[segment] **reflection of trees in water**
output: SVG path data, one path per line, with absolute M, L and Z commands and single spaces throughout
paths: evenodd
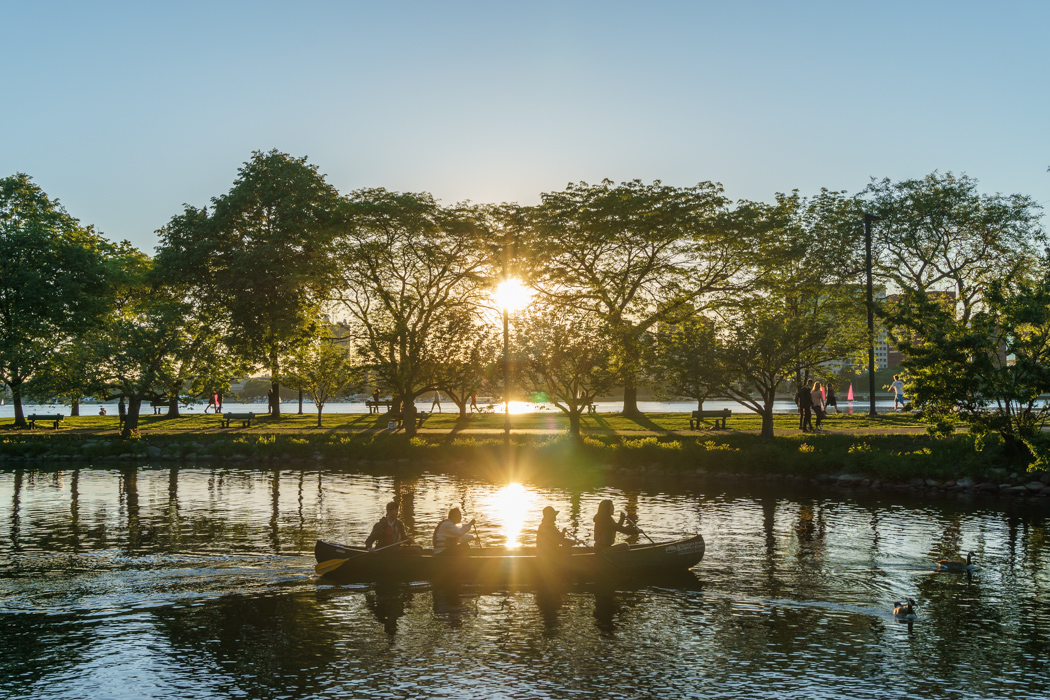
M 462 626 L 464 619 L 477 614 L 476 603 L 477 594 L 472 595 L 461 586 L 456 584 L 433 585 L 432 592 L 433 610 L 435 618 L 444 621 L 450 628 L 458 628 Z
M 344 653 L 335 646 L 342 635 L 343 622 L 325 616 L 325 602 L 319 602 L 316 596 L 304 593 L 283 595 L 247 596 L 231 595 L 190 607 L 171 607 L 152 610 L 156 628 L 170 644 L 170 661 L 182 668 L 187 676 L 201 678 L 202 690 L 225 695 L 244 693 L 253 698 L 273 697 L 277 695 L 306 696 L 320 695 L 331 676 L 319 670 L 343 660 Z
M 134 552 L 139 548 L 141 540 L 141 525 L 138 486 L 138 467 L 131 466 L 120 469 L 119 499 L 120 507 L 126 520 L 127 536 L 126 548 L 130 552 Z
M 17 553 L 22 551 L 20 536 L 21 491 L 24 473 L 22 468 L 14 469 L 12 504 L 10 516 L 10 528 L 11 546 L 12 552 Z
M 90 658 L 97 658 L 97 646 L 99 640 L 95 625 L 105 624 L 104 618 L 87 625 L 79 616 L 38 613 L 20 613 L 6 612 L 0 616 L 0 678 L 4 680 L 0 694 L 12 693 L 11 697 L 31 697 L 40 693 L 42 683 L 55 682 L 67 683 L 72 674 Z

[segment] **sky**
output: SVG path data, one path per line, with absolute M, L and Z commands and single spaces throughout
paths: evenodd
M 308 158 L 341 193 L 365 187 L 430 192 L 441 201 L 536 203 L 543 192 L 562 190 L 569 182 L 638 179 L 686 187 L 702 181 L 721 182 L 730 198 L 770 201 L 776 192 L 860 191 L 873 177 L 899 180 L 950 171 L 978 178 L 982 192 L 1023 193 L 1050 207 L 1049 3 L 905 2 L 432 2 L 227 2 L 129 3 L 0 1 L 0 177 L 23 171 L 83 223 L 152 253 L 158 229 L 187 204 L 202 206 L 230 189 L 240 166 L 257 150 L 275 149 Z

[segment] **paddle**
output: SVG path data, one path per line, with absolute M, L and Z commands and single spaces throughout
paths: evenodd
M 646 537 L 650 542 L 650 543 L 655 544 L 655 541 L 643 530 L 625 513 L 621 511 L 622 514 L 627 521 L 633 527 L 640 533 Z
M 338 568 L 348 561 L 369 554 L 381 551 L 401 544 L 407 540 L 402 539 L 392 544 L 372 550 L 361 552 L 351 557 L 338 559 L 333 559 L 318 563 L 315 567 L 315 572 L 322 576 Z
M 478 544 L 480 549 L 483 551 L 483 546 L 480 539 L 480 534 L 476 526 L 476 522 L 473 522 L 472 524 Z

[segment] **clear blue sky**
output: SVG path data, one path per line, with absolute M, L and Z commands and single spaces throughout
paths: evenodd
M 254 151 L 275 148 L 308 158 L 343 192 L 366 186 L 431 192 L 444 202 L 536 202 L 540 192 L 562 189 L 569 181 L 656 179 L 679 186 L 719 180 L 731 197 L 769 200 L 777 190 L 862 189 L 871 176 L 898 179 L 951 170 L 977 177 L 985 191 L 1021 192 L 1050 206 L 1049 3 L 927 2 L 422 2 L 174 3 L 34 2 L 0 0 L 0 176 L 24 171 L 84 223 L 152 252 L 156 231 L 187 202 L 198 206 L 229 190 L 237 169 Z

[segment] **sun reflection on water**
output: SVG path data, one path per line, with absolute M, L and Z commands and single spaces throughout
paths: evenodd
M 536 495 L 519 483 L 511 483 L 504 486 L 486 498 L 485 506 L 492 519 L 500 525 L 500 535 L 504 537 L 505 546 L 509 548 L 515 548 L 523 546 L 520 538 L 525 524 L 533 514 L 536 499 Z

